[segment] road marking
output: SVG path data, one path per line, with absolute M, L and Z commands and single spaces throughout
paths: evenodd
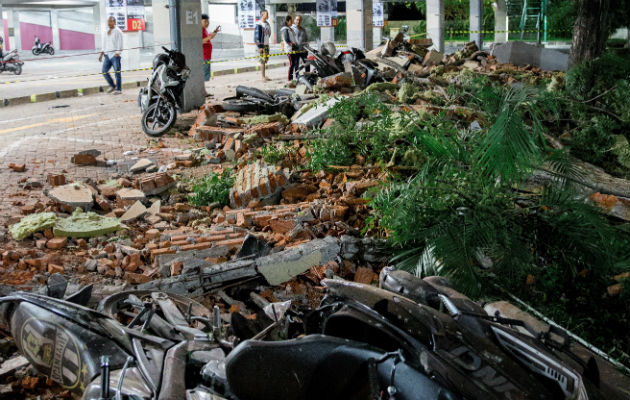
M 24 126 L 0 130 L 0 134 L 13 132 L 32 128 L 46 125 L 54 123 L 74 122 L 83 119 L 98 115 L 97 113 L 89 114 L 69 117 L 49 119 L 49 120 Z

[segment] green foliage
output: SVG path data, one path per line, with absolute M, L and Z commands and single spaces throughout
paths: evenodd
M 343 16 L 339 16 L 338 19 L 338 23 L 336 27 L 334 27 L 334 36 L 335 42 L 346 42 L 347 34 L 347 22 L 345 17 Z
M 574 0 L 559 0 L 549 2 L 547 13 L 547 23 L 550 30 L 553 31 L 549 34 L 553 37 L 571 38 L 577 14 L 576 3 Z
M 294 147 L 283 143 L 278 146 L 275 146 L 271 144 L 268 144 L 264 146 L 257 151 L 257 155 L 262 157 L 266 163 L 273 165 L 280 164 L 288 155 L 296 153 L 298 150 Z
M 624 79 L 629 81 L 630 77 L 630 63 L 626 57 L 623 57 L 611 52 L 607 52 L 597 59 L 580 63 L 567 72 L 566 79 L 566 87 L 569 95 L 581 100 L 587 100 L 603 92 L 613 86 L 616 81 Z
M 190 203 L 196 206 L 204 206 L 216 202 L 225 205 L 229 204 L 229 194 L 230 190 L 234 184 L 234 178 L 231 170 L 225 170 L 221 176 L 213 172 L 195 182 L 193 185 L 192 190 L 194 194 L 189 197 Z
M 414 33 L 417 34 L 425 34 L 426 32 L 426 20 L 419 20 L 417 24 L 412 27 Z

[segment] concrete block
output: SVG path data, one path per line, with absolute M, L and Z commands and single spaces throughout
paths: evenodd
M 318 126 L 327 118 L 329 109 L 341 99 L 336 98 L 332 98 L 325 103 L 312 108 L 305 112 L 292 122 L 296 125 L 302 125 L 306 127 L 314 127 Z
M 542 46 L 531 45 L 523 42 L 509 42 L 495 45 L 492 51 L 492 55 L 496 56 L 498 62 L 503 64 L 506 63 L 510 63 L 519 66 L 531 65 L 534 66 L 540 66 Z
M 56 187 L 48 192 L 48 197 L 60 204 L 74 209 L 75 208 L 80 207 L 85 210 L 91 209 L 93 202 L 93 192 L 85 186 L 80 184 L 70 184 Z
M 291 279 L 296 276 L 309 270 L 311 267 L 324 264 L 330 261 L 336 260 L 340 252 L 341 248 L 339 240 L 333 237 L 327 237 L 323 239 L 313 240 L 295 248 L 276 253 L 256 259 L 256 264 L 258 272 L 260 272 L 270 285 L 278 285 Z
M 553 71 L 567 71 L 568 69 L 569 54 L 565 52 L 554 49 L 546 48 L 541 49 L 540 64 L 540 68 L 544 70 Z

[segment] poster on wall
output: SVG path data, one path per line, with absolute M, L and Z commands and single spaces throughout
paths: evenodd
M 127 0 L 106 0 L 106 12 L 109 17 L 114 17 L 116 21 L 116 25 L 119 29 L 123 30 L 127 30 Z
M 144 0 L 127 0 L 127 31 L 145 31 L 145 19 Z
M 384 25 L 384 8 L 383 3 L 379 2 L 374 2 L 373 5 L 373 26 L 376 27 L 383 27 Z
M 317 26 L 322 27 L 327 27 L 332 26 L 332 0 L 316 0 L 316 12 L 317 10 L 316 16 Z
M 255 0 L 238 0 L 238 14 L 239 28 L 244 29 L 251 29 L 255 28 L 256 19 L 255 8 Z

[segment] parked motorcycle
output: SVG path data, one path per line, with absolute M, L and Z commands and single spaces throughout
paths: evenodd
M 365 58 L 365 54 L 359 49 L 355 48 L 349 48 L 337 54 L 336 46 L 331 42 L 323 43 L 319 50 L 314 49 L 306 44 L 305 48 L 308 52 L 307 60 L 298 69 L 298 83 L 304 84 L 311 92 L 318 79 L 323 78 L 343 72 L 352 72 L 358 81 L 361 87 L 366 87 L 377 79 L 376 69 L 378 65 L 372 61 Z
M 35 55 L 45 54 L 46 53 L 50 55 L 54 55 L 55 51 L 51 43 L 52 42 L 46 42 L 42 44 L 39 38 L 37 37 L 36 37 L 33 48 L 32 49 L 32 54 Z
M 96 311 L 87 307 L 91 298 L 91 286 L 64 299 L 21 292 L 0 299 L 0 329 L 15 339 L 18 349 L 39 371 L 86 400 L 113 399 L 174 399 L 199 400 L 220 397 L 228 400 L 381 399 L 400 400 L 423 399 L 533 399 L 614 400 L 627 398 L 627 393 L 610 386 L 601 377 L 596 359 L 573 354 L 571 348 L 555 339 L 554 335 L 566 339 L 562 332 L 537 332 L 522 321 L 489 315 L 476 303 L 450 288 L 442 278 L 432 277 L 423 280 L 401 271 L 385 270 L 381 277 L 381 288 L 342 280 L 323 279 L 327 294 L 317 309 L 289 303 L 266 303 L 253 321 L 234 311 L 225 324 L 218 305 L 211 310 L 186 297 L 157 291 L 141 290 L 120 292 L 101 300 Z M 620 373 L 615 377 L 608 377 L 609 381 L 629 379 Z
M 5 71 L 8 72 L 12 72 L 16 75 L 20 75 L 22 72 L 22 67 L 24 64 L 24 62 L 20 60 L 17 50 L 13 50 L 3 55 L 2 60 L 0 60 L 0 73 Z
M 222 106 L 224 110 L 243 113 L 254 112 L 265 114 L 272 114 L 277 112 L 281 112 L 290 118 L 300 107 L 299 103 L 300 99 L 292 90 L 285 89 L 281 89 L 266 91 L 251 87 L 247 87 L 238 85 L 236 89 L 236 96 L 224 99 Z
M 177 118 L 177 111 L 182 105 L 182 94 L 187 80 L 190 74 L 190 70 L 186 65 L 185 55 L 180 52 L 162 47 L 165 52 L 155 56 L 153 63 L 153 71 L 145 87 L 141 89 L 138 98 L 138 104 L 143 114 L 141 119 L 142 129 L 145 134 L 154 137 L 160 136 L 173 126 Z

